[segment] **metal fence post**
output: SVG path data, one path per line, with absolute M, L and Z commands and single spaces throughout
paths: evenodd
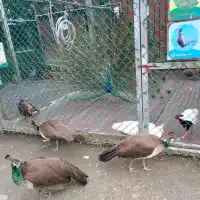
M 141 67 L 140 67 L 142 63 L 141 60 L 141 32 L 140 23 L 141 25 L 140 18 L 140 0 L 133 0 L 133 12 L 134 36 L 135 42 L 134 40 L 135 57 L 136 83 L 137 101 L 137 107 L 138 125 L 138 131 L 140 134 L 143 130 L 143 118 L 142 93 L 142 71 Z
M 141 47 L 140 51 L 141 55 L 141 65 L 144 66 L 148 64 L 148 27 L 147 21 L 149 13 L 149 8 L 147 2 L 147 0 L 140 0 L 140 27 L 141 39 Z M 143 104 L 143 130 L 144 132 L 148 132 L 149 120 L 149 104 L 148 85 L 148 69 L 142 67 L 142 98 Z
M 91 43 L 92 45 L 94 42 L 94 29 L 93 31 L 94 25 L 94 17 L 92 9 L 92 0 L 85 0 L 86 5 L 87 7 L 86 11 L 89 25 L 89 32 Z

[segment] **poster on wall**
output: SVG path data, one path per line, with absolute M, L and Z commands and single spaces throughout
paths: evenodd
M 171 23 L 168 27 L 168 45 L 167 56 L 167 60 L 172 60 L 193 59 L 199 59 L 200 57 L 200 18 L 199 20 L 185 21 L 181 22 L 177 22 Z
M 174 21 L 185 20 L 199 18 L 200 16 L 200 0 L 169 0 L 169 21 Z
M 0 69 L 3 68 L 4 68 L 8 67 L 8 63 L 7 62 L 5 53 L 4 49 L 3 42 L 0 42 Z

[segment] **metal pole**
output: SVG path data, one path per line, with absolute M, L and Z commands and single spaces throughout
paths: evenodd
M 6 17 L 3 5 L 2 0 L 0 0 L 0 17 L 2 21 L 2 25 L 4 32 L 6 36 L 7 43 L 14 62 L 14 66 L 16 71 L 16 77 L 15 75 L 16 82 L 19 82 L 21 79 L 21 77 L 18 63 L 14 49 L 14 45 L 13 45 L 11 36 L 9 28 Z
M 40 44 L 43 46 L 41 47 L 43 52 L 42 52 L 44 55 L 44 49 L 43 45 L 42 36 L 40 31 L 40 27 L 38 21 L 40 19 L 37 19 L 37 14 L 35 4 L 35 2 L 33 2 L 32 6 L 34 11 L 34 15 L 36 23 L 37 29 L 39 36 Z M 46 57 L 46 54 L 44 60 L 45 60 L 45 64 L 46 66 L 45 67 L 48 65 Z
M 138 125 L 138 131 L 140 134 L 143 130 L 143 108 L 142 103 L 143 105 L 142 98 L 142 70 L 140 67 L 142 63 L 141 58 L 141 40 L 140 15 L 140 0 L 133 0 L 133 15 L 134 33 L 134 40 L 135 58 L 135 62 L 136 78 L 136 82 L 137 100 L 137 107 Z
M 91 44 L 95 43 L 94 42 L 94 29 L 93 31 L 94 27 L 94 17 L 92 9 L 92 0 L 86 0 L 86 2 L 87 10 L 86 8 L 87 17 L 89 20 L 89 32 Z
M 140 0 L 140 24 L 141 42 L 141 46 L 140 50 L 141 56 L 141 66 L 149 64 L 148 63 L 148 27 L 147 21 L 149 13 L 149 8 L 147 4 L 147 0 Z M 144 132 L 148 132 L 149 130 L 149 104 L 148 85 L 148 69 L 146 68 L 142 68 L 142 92 L 143 110 L 143 130 Z

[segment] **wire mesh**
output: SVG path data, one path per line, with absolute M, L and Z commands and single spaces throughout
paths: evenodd
M 2 33 L 2 38 L 5 48 L 8 68 L 0 69 L 2 82 L 1 95 L 2 106 L 4 113 L 4 119 L 16 122 L 26 122 L 28 121 L 19 115 L 17 104 L 19 98 L 26 98 L 40 109 L 40 114 L 32 118 L 39 124 L 50 119 L 56 119 L 60 120 L 72 128 L 76 130 L 96 132 L 118 133 L 111 128 L 113 123 L 126 120 L 137 120 L 136 100 L 135 97 L 136 93 L 135 72 L 134 66 L 135 58 L 134 54 L 133 13 L 133 5 L 131 1 L 124 2 L 120 1 L 88 1 L 84 2 L 80 1 L 76 2 L 64 1 L 34 1 L 22 0 L 13 2 L 11 1 L 3 1 L 3 5 L 14 49 L 11 49 L 7 45 L 7 36 Z M 19 68 L 21 81 L 17 82 L 16 75 L 15 64 L 9 51 L 13 50 L 16 55 Z M 27 123 L 27 129 L 31 126 Z
M 193 59 L 187 60 L 186 59 L 182 60 L 181 59 L 170 62 L 167 59 L 169 48 L 168 44 L 173 40 L 176 44 L 178 41 L 178 31 L 173 38 L 169 37 L 170 33 L 169 27 L 172 23 L 176 24 L 176 22 L 170 22 L 169 9 L 173 9 L 169 5 L 169 1 L 159 1 L 151 0 L 148 1 L 149 11 L 150 14 L 148 19 L 149 45 L 149 49 L 148 54 L 150 63 L 158 63 L 158 69 L 150 70 L 148 83 L 149 97 L 149 101 L 148 103 L 149 107 L 150 121 L 158 125 L 162 123 L 164 124 L 165 138 L 169 132 L 174 132 L 175 135 L 180 142 L 198 143 L 199 133 L 198 134 L 199 125 L 198 114 L 188 112 L 184 113 L 185 117 L 185 121 L 195 121 L 191 119 L 194 117 L 196 121 L 189 129 L 189 135 L 186 139 L 182 138 L 187 129 L 181 123 L 181 121 L 175 119 L 175 115 L 180 115 L 187 109 L 199 109 L 199 71 L 200 73 L 198 62 Z M 190 50 L 185 47 L 184 48 L 177 44 L 178 47 L 182 52 L 187 54 Z M 174 1 L 179 7 L 180 1 Z M 184 8 L 186 13 L 187 9 L 188 8 Z M 192 6 L 195 7 L 198 3 Z M 173 62 L 178 61 L 180 62 Z
M 167 62 L 168 45 L 169 9 L 168 0 L 110 0 L 78 0 L 74 1 L 60 0 L 0 0 L 0 17 L 1 21 L 0 44 L 2 43 L 8 65 L 0 65 L 0 127 L 2 132 L 11 131 L 6 136 L 2 134 L 0 146 L 4 155 L 8 154 L 7 150 L 21 158 L 42 155 L 52 156 L 52 151 L 41 150 L 39 142 L 43 140 L 30 134 L 26 138 L 16 132 L 30 133 L 31 124 L 26 117 L 21 116 L 18 107 L 19 99 L 27 99 L 39 108 L 40 112 L 31 119 L 39 125 L 50 119 L 59 120 L 73 130 L 92 133 L 105 133 L 100 135 L 133 135 L 139 132 L 139 119 L 143 118 L 142 128 L 149 118 L 149 133 L 164 138 L 168 138 L 168 133 L 173 132 L 174 136 L 181 139 L 185 130 L 176 116 L 181 114 L 186 109 L 199 109 L 200 86 L 199 81 L 199 61 Z M 6 176 L 1 179 L 2 185 L 2 193 L 8 194 L 10 198 L 21 199 L 23 194 L 12 186 L 12 180 Z M 189 136 L 181 141 L 199 144 L 199 126 L 198 115 L 197 120 L 189 129 Z M 94 164 L 81 161 L 90 171 L 94 168 Z M 74 153 L 74 149 L 67 156 L 79 159 Z M 65 151 L 60 150 L 56 155 L 65 157 Z M 151 68 L 141 69 L 143 64 L 150 64 Z M 3 164 L 0 168 L 4 172 L 7 166 Z M 146 33 L 148 37 L 148 44 L 145 44 Z M 141 9 L 150 11 L 142 14 Z M 74 143 L 67 144 L 69 149 L 71 144 L 77 147 Z
M 138 112 L 143 113 L 143 124 L 148 117 L 143 110 L 138 110 L 138 100 L 136 94 L 136 57 L 135 52 L 140 51 L 134 41 L 143 40 L 141 30 L 145 30 L 148 36 L 148 47 L 145 53 L 139 52 L 141 58 L 148 57 L 148 63 L 152 63 L 155 68 L 148 70 L 148 83 L 147 88 L 148 96 L 144 97 L 146 94 L 144 73 L 138 74 L 142 79 L 141 96 L 143 103 L 143 108 L 148 109 L 151 133 L 168 138 L 168 132 L 174 132 L 179 139 L 184 130 L 174 116 L 181 113 L 187 108 L 199 108 L 199 71 L 198 62 L 193 61 L 185 62 L 167 62 L 169 18 L 168 20 L 169 1 L 142 1 L 149 10 L 144 20 L 136 10 L 141 9 L 137 1 L 123 1 L 119 0 L 113 1 L 89 1 L 58 1 L 25 0 L 21 1 L 2 1 L 6 17 L 4 20 L 8 25 L 13 48 L 10 45 L 8 36 L 3 28 L 0 34 L 5 50 L 8 67 L 0 69 L 1 73 L 1 102 L 4 119 L 16 122 L 26 120 L 20 116 L 17 106 L 18 98 L 27 98 L 40 109 L 40 114 L 33 118 L 39 124 L 49 119 L 57 119 L 62 121 L 70 127 L 76 130 L 96 132 L 104 132 L 108 134 L 135 134 L 138 130 Z M 192 126 L 192 138 L 197 135 L 198 123 Z M 139 31 L 140 38 L 135 38 L 135 31 Z M 136 30 L 135 23 L 139 24 L 140 30 Z M 17 66 L 20 72 L 20 78 L 17 72 Z M 13 52 L 17 59 L 13 60 Z M 30 128 L 28 123 L 26 129 Z

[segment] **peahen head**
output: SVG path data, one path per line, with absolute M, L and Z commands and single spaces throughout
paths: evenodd
M 14 182 L 18 185 L 22 184 L 23 182 L 23 177 L 21 167 L 21 162 L 17 159 L 10 158 L 12 157 L 10 155 L 6 155 L 5 158 L 6 159 L 10 161 L 11 162 L 12 172 L 12 178 Z
M 14 168 L 19 168 L 21 163 L 18 159 L 14 159 L 10 157 L 12 156 L 8 155 L 6 155 L 5 158 L 6 159 L 10 161 L 11 163 L 11 167 Z
M 169 134 L 169 138 L 166 140 L 164 144 L 167 149 L 170 145 L 171 144 L 175 141 L 175 136 L 174 138 L 173 132 L 170 132 Z

